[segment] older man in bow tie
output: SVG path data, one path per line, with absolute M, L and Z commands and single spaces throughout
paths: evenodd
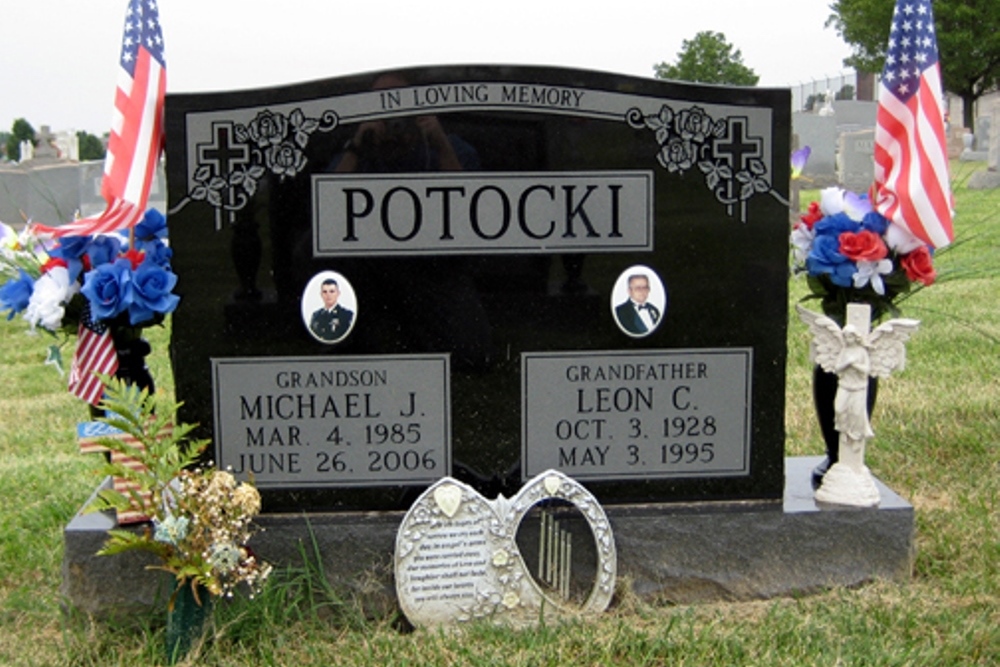
M 630 335 L 643 336 L 653 331 L 659 323 L 661 313 L 656 306 L 648 302 L 650 287 L 648 276 L 641 274 L 633 274 L 628 277 L 628 287 L 629 299 L 616 307 L 615 312 L 617 320 Z

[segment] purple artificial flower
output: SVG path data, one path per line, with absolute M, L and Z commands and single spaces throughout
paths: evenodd
M 846 191 L 843 198 L 844 212 L 854 221 L 861 222 L 865 216 L 873 210 L 867 195 L 859 195 L 853 192 Z
M 792 180 L 800 178 L 802 173 L 811 153 L 811 147 L 807 146 L 793 152 L 791 156 Z
M 151 241 L 154 239 L 163 239 L 167 237 L 167 225 L 165 216 L 159 211 L 151 208 L 146 211 L 142 220 L 134 227 L 135 239 L 142 241 Z
M 90 303 L 93 319 L 102 320 L 112 319 L 129 308 L 133 299 L 133 292 L 131 264 L 128 259 L 119 259 L 111 263 L 107 263 L 97 266 L 85 275 L 81 291 Z
M 171 293 L 177 281 L 177 276 L 147 259 L 135 271 L 132 276 L 132 300 L 128 307 L 130 324 L 137 325 L 152 319 L 156 313 L 165 314 L 172 312 L 176 307 L 179 301 L 179 297 Z
M 11 320 L 16 314 L 26 309 L 29 303 L 34 286 L 34 280 L 24 270 L 19 268 L 19 277 L 11 279 L 0 288 L 0 311 L 10 310 L 6 320 Z

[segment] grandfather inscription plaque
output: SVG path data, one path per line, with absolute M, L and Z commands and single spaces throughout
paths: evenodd
M 171 352 L 182 420 L 201 424 L 199 435 L 214 438 L 219 459 L 258 477 L 269 509 L 404 509 L 435 479 L 449 475 L 488 497 L 512 496 L 528 477 L 550 467 L 577 476 L 602 503 L 704 499 L 777 500 L 783 490 L 785 333 L 787 322 L 787 200 L 790 106 L 788 91 L 698 86 L 593 72 L 537 67 L 452 66 L 407 69 L 232 93 L 168 95 L 166 108 L 169 221 L 181 306 L 173 317 Z M 324 373 L 353 373 L 376 368 L 387 373 L 382 386 L 324 385 Z M 295 377 L 318 386 L 279 386 Z
M 523 409 L 522 459 L 526 474 L 533 475 L 554 467 L 578 479 L 644 479 L 748 474 L 749 468 L 752 351 L 748 349 L 725 350 L 569 353 L 525 353 L 522 357 Z

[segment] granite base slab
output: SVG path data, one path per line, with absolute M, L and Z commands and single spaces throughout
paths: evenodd
M 605 508 L 613 529 L 617 546 L 619 579 L 643 599 L 680 603 L 758 599 L 814 592 L 832 587 L 851 586 L 878 579 L 903 580 L 910 578 L 914 557 L 914 507 L 878 480 L 881 505 L 864 509 L 816 504 L 809 476 L 820 457 L 786 457 L 784 498 L 781 502 L 612 505 Z M 254 537 L 254 551 L 279 567 L 302 565 L 304 557 L 320 563 L 330 583 L 375 615 L 395 608 L 392 559 L 401 512 L 360 513 L 272 514 L 259 518 L 264 531 Z M 124 616 L 159 603 L 170 589 L 171 577 L 144 569 L 155 561 L 141 553 L 109 557 L 94 556 L 115 520 L 104 514 L 77 515 L 65 528 L 62 593 L 68 605 L 95 616 Z

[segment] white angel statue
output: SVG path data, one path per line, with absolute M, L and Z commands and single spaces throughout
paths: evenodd
M 846 326 L 842 328 L 830 318 L 797 306 L 800 318 L 812 331 L 811 360 L 824 370 L 838 375 L 838 387 L 835 399 L 835 427 L 840 434 L 838 460 L 826 473 L 815 497 L 822 502 L 866 507 L 878 505 L 880 498 L 879 493 L 869 470 L 864 463 L 864 450 L 867 441 L 874 437 L 866 407 L 869 376 L 884 378 L 905 366 L 905 343 L 918 327 L 920 321 L 900 318 L 889 320 L 870 332 L 870 307 L 866 304 L 847 304 Z

